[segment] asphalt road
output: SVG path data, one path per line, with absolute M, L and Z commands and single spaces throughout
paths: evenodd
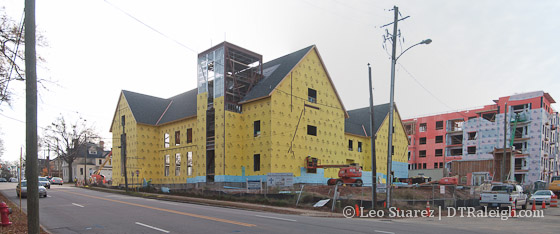
M 311 217 L 234 209 L 140 198 L 101 192 L 67 186 L 53 186 L 48 192 L 48 198 L 40 198 L 40 223 L 48 230 L 53 233 L 292 233 L 325 233 L 387 233 L 488 233 L 488 229 L 477 229 L 476 225 L 471 228 L 457 228 L 453 224 L 445 225 L 436 225 L 432 222 L 398 222 L 376 219 L 355 219 Z M 0 183 L 0 191 L 12 201 L 19 204 L 15 191 L 16 183 Z M 494 233 L 512 233 L 506 229 L 502 230 L 493 230 Z M 26 209 L 26 200 L 22 199 L 22 207 Z

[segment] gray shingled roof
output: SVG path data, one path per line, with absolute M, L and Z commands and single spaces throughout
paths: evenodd
M 147 95 L 124 90 L 122 91 L 126 99 L 137 122 L 152 125 L 158 125 L 171 122 L 188 117 L 197 115 L 196 107 L 197 89 L 194 89 L 167 99 L 160 98 Z M 242 100 L 243 102 L 267 96 L 271 93 L 282 80 L 314 46 L 314 45 L 308 47 L 278 58 L 263 64 L 263 79 L 257 83 Z
M 194 89 L 167 99 L 165 99 L 147 95 L 124 90 L 122 91 L 132 112 L 137 123 L 153 125 L 163 124 L 191 116 L 196 115 L 196 101 L 197 89 Z
M 241 100 L 244 102 L 263 97 L 268 96 L 272 90 L 274 90 L 279 83 L 284 79 L 293 68 L 315 45 L 310 46 L 292 53 L 278 58 L 263 64 L 263 72 L 264 78 L 248 92 L 246 96 Z
M 348 133 L 362 136 L 366 136 L 364 132 L 364 127 L 367 133 L 367 136 L 371 136 L 370 127 L 370 111 L 369 107 L 364 107 L 366 108 L 362 108 L 348 111 L 349 118 L 345 119 L 345 132 Z M 374 107 L 374 116 L 375 120 L 374 127 L 374 132 L 378 133 L 377 132 L 385 118 L 389 112 L 389 103 L 384 104 L 376 105 Z
M 167 111 L 161 119 L 158 124 L 163 124 L 184 118 L 197 115 L 197 98 L 198 90 L 194 89 L 170 98 L 172 102 Z

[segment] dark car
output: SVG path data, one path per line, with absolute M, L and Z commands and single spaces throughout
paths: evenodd
M 6 178 L 0 178 L 0 182 L 8 182 Z

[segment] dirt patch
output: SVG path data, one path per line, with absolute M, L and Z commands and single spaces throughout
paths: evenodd
M 2 201 L 6 202 L 8 206 L 12 209 L 12 214 L 9 216 L 11 223 L 12 221 L 12 225 L 5 227 L 1 227 L 0 225 L 0 233 L 27 233 L 28 228 L 27 227 L 27 215 L 24 211 L 20 212 L 20 210 L 18 206 L 9 200 L 1 193 L 0 194 L 0 201 Z M 44 231 L 41 227 L 41 234 L 48 234 L 48 232 Z

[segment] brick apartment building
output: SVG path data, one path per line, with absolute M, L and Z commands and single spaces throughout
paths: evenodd
M 492 104 L 481 108 L 409 119 L 403 121 L 410 142 L 408 156 L 409 170 L 430 170 L 439 169 L 446 175 L 458 175 L 461 182 L 465 184 L 477 184 L 484 180 L 502 181 L 508 179 L 511 152 L 513 151 L 515 162 L 514 180 L 527 185 L 537 180 L 549 181 L 552 175 L 559 175 L 559 150 L 558 137 L 560 132 L 558 128 L 559 120 L 559 115 L 550 105 L 556 102 L 549 94 L 542 91 L 537 91 L 501 97 Z M 504 138 L 506 151 L 505 162 L 502 163 L 504 148 Z M 504 125 L 507 125 L 506 135 L 504 136 Z

